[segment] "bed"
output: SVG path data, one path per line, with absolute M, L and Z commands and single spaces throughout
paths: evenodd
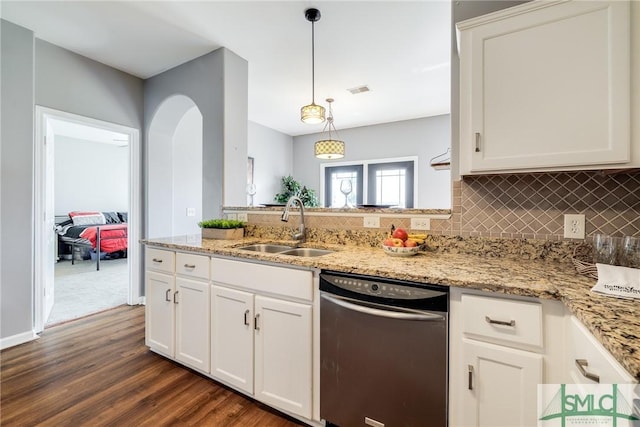
M 126 256 L 128 244 L 128 217 L 126 212 L 85 212 L 75 211 L 69 213 L 68 218 L 56 224 L 56 231 L 59 241 L 71 247 L 71 262 L 75 264 L 74 253 L 76 247 L 91 249 L 92 257 L 95 252 L 96 270 L 100 269 L 101 258 L 106 258 L 113 254 L 114 257 Z

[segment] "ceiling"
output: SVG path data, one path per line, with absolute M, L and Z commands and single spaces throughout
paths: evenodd
M 332 97 L 335 125 L 339 129 L 443 114 L 450 112 L 450 60 L 451 4 L 448 0 L 416 1 L 210 1 L 1 1 L 2 18 L 34 31 L 36 37 L 144 79 L 224 46 L 249 62 L 249 120 L 290 135 L 298 135 L 319 132 L 324 126 L 303 124 L 299 118 L 299 108 L 311 102 L 311 25 L 303 15 L 308 7 L 317 7 L 323 16 L 315 25 L 315 102 L 327 107 L 326 98 Z M 371 91 L 353 95 L 346 89 L 367 85 Z

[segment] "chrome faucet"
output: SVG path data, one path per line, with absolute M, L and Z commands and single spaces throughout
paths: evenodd
M 300 219 L 299 232 L 292 235 L 293 239 L 302 242 L 304 242 L 306 238 L 306 232 L 304 220 L 304 206 L 302 201 L 299 197 L 295 196 L 291 196 L 288 201 L 286 205 L 285 209 L 281 217 L 281 221 L 288 222 L 289 216 L 289 211 L 294 202 L 297 202 L 300 208 Z

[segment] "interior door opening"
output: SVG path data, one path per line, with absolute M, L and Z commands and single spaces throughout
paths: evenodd
M 132 305 L 140 303 L 139 248 L 139 132 L 135 129 L 41 107 L 36 107 L 36 218 L 44 219 L 36 222 L 34 309 L 34 330 L 39 333 L 47 326 L 100 311 L 125 303 Z

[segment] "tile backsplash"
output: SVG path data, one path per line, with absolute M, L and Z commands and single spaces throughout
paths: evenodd
M 625 172 L 604 174 L 600 172 L 583 172 L 542 173 L 515 175 L 494 175 L 466 177 L 462 180 L 454 183 L 454 201 L 452 218 L 448 224 L 440 224 L 442 234 L 469 236 L 555 240 L 563 240 L 563 214 L 585 214 L 587 239 L 595 233 L 640 236 L 640 170 Z

